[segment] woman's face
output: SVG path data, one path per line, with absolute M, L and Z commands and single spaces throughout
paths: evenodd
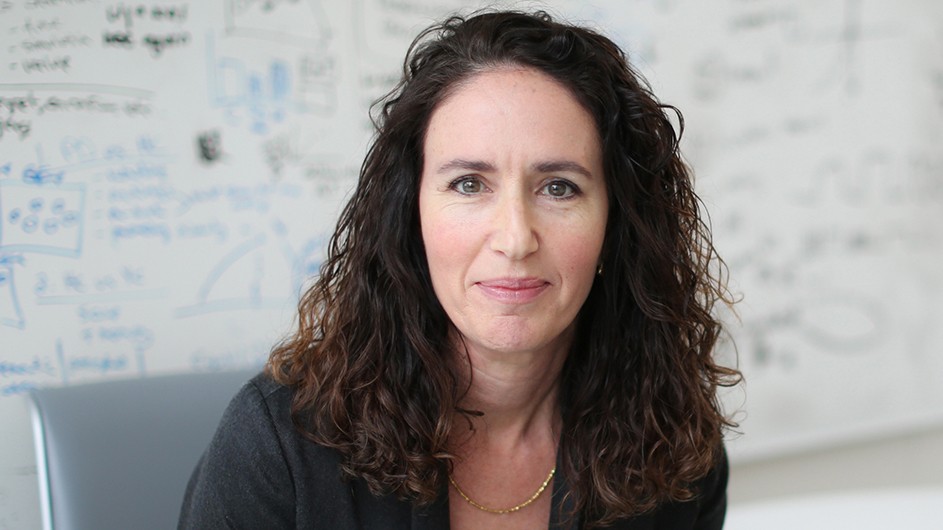
M 506 353 L 569 347 L 576 317 L 592 286 L 602 247 L 608 211 L 608 203 L 600 143 L 593 118 L 562 85 L 543 73 L 527 68 L 505 68 L 479 73 L 453 91 L 432 113 L 425 139 L 419 202 L 422 235 L 434 290 L 442 306 L 470 349 Z

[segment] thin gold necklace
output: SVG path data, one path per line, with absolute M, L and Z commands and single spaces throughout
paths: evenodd
M 476 508 L 489 513 L 498 514 L 507 514 L 516 512 L 533 503 L 544 491 L 554 476 L 556 468 L 554 467 L 535 493 L 527 500 L 515 506 L 507 508 L 499 509 L 490 508 L 482 505 L 469 498 L 461 489 L 454 480 L 450 474 L 448 477 L 451 484 L 463 499 Z

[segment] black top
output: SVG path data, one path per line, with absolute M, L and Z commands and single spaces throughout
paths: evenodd
M 340 453 L 309 441 L 296 430 L 290 416 L 291 390 L 260 374 L 246 384 L 233 399 L 223 417 L 214 438 L 195 469 L 187 488 L 179 524 L 180 529 L 234 528 L 243 529 L 322 529 L 329 530 L 364 529 L 449 529 L 448 495 L 444 488 L 435 504 L 423 509 L 393 496 L 374 497 L 362 480 L 344 480 L 339 467 Z M 719 465 L 698 484 L 700 495 L 690 502 L 665 504 L 653 512 L 621 522 L 611 528 L 632 530 L 718 530 L 722 528 L 726 505 L 727 464 L 725 456 Z M 567 490 L 567 484 L 557 476 L 552 493 L 551 529 L 565 529 L 556 518 L 559 505 Z

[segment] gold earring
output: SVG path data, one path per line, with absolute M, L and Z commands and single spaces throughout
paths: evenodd
M 603 264 L 601 263 L 599 263 L 596 270 L 596 274 L 599 276 L 601 276 L 603 272 Z

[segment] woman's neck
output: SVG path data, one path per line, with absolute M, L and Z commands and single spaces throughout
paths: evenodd
M 558 399 L 561 372 L 570 348 L 570 341 L 561 341 L 540 351 L 511 353 L 487 351 L 465 344 L 459 351 L 467 353 L 467 361 L 459 364 L 470 368 L 467 391 L 460 404 L 466 410 L 481 411 L 483 415 L 470 417 L 472 428 L 469 434 L 476 444 L 484 443 L 492 451 L 513 451 L 518 444 L 533 445 L 536 440 L 542 446 L 550 438 L 555 445 L 560 426 Z M 460 431 L 465 432 L 461 421 L 458 425 Z

